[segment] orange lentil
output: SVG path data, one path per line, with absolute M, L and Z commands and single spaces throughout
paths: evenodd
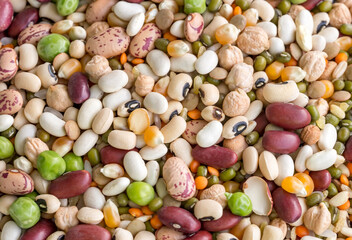
M 350 202 L 348 199 L 345 203 L 339 206 L 338 207 L 339 210 L 347 210 L 350 206 Z
M 126 63 L 127 61 L 127 57 L 126 53 L 122 53 L 120 57 L 120 62 L 122 65 Z
M 148 206 L 145 206 L 141 207 L 141 209 L 143 213 L 143 214 L 148 215 L 152 215 L 154 212 L 151 211 Z
M 3 45 L 2 48 L 12 48 L 13 50 L 14 46 L 14 45 L 10 43 L 10 44 Z
M 144 63 L 144 60 L 139 58 L 136 58 L 132 60 L 131 63 L 135 65 L 141 64 Z
M 219 171 L 215 168 L 208 166 L 207 168 L 210 175 L 220 176 L 219 175 Z
M 90 185 L 90 187 L 97 187 L 97 183 L 93 181 L 92 181 Z
M 170 41 L 170 42 L 178 39 L 176 38 L 178 37 L 173 36 L 170 32 L 166 32 L 163 36 L 163 38 L 164 38 Z
M 350 174 L 352 174 L 352 163 L 349 163 L 348 162 L 347 167 L 349 170 Z
M 309 231 L 305 226 L 301 225 L 301 226 L 296 227 L 296 235 L 301 238 L 305 236 L 308 236 L 309 235 Z
M 196 120 L 200 118 L 201 117 L 201 113 L 200 110 L 196 109 L 190 111 L 188 111 L 187 115 L 192 119 Z
M 197 176 L 195 179 L 195 183 L 196 187 L 198 190 L 202 190 L 206 188 L 208 183 L 208 181 L 206 177 L 201 176 Z
M 337 64 L 343 61 L 347 61 L 348 60 L 348 56 L 345 52 L 341 52 L 335 57 L 335 61 Z
M 150 222 L 151 226 L 155 229 L 158 229 L 162 227 L 162 225 L 163 225 L 158 217 L 159 216 L 155 214 L 151 219 Z
M 283 65 L 287 66 L 297 66 L 298 63 L 292 56 L 291 59 Z
M 132 216 L 137 217 L 143 216 L 143 213 L 141 209 L 137 208 L 130 208 L 128 211 Z
M 192 172 L 195 173 L 196 173 L 198 168 L 200 165 L 201 164 L 197 161 L 195 160 L 191 160 L 193 161 L 191 162 L 189 167 Z
M 233 15 L 241 15 L 242 13 L 242 9 L 238 6 L 236 6 L 233 11 Z
M 341 184 L 347 185 L 348 187 L 349 183 L 348 178 L 347 179 L 346 175 L 342 174 L 340 177 L 340 180 Z

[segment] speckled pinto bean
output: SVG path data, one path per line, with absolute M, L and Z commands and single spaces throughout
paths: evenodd
M 200 230 L 201 226 L 201 225 L 200 221 L 195 218 L 190 212 L 182 208 L 170 206 L 165 206 L 167 207 L 164 207 L 158 211 L 158 216 L 161 222 L 165 225 L 176 230 L 187 234 L 191 234 L 196 232 Z
M 111 239 L 111 235 L 109 231 L 102 227 L 95 225 L 84 224 L 80 224 L 69 229 L 70 230 L 66 233 L 65 240 L 75 240 L 79 239 L 92 240 L 98 240 L 96 239 L 103 240 L 109 240 Z
M 85 170 L 77 170 L 79 171 L 75 171 L 67 173 L 63 175 L 51 182 L 49 189 L 49 193 L 55 195 L 58 199 L 74 197 L 84 193 L 90 186 L 92 179 L 91 174 Z
M 197 146 L 192 150 L 192 154 L 193 158 L 203 164 L 217 168 L 227 168 L 233 166 L 237 161 L 237 154 L 230 149 L 215 145 L 207 148 L 203 148 L 199 146 Z
M 9 90 L 4 90 L 0 92 L 0 114 L 14 114 L 18 112 L 21 108 L 23 104 L 23 99 L 21 94 L 17 91 L 12 89 L 7 89 Z
M 0 83 L 2 82 L 6 82 L 13 78 L 15 75 L 18 69 L 17 53 L 11 48 L 5 48 L 7 47 L 0 49 Z
M 21 240 L 46 240 L 49 235 L 50 235 L 56 231 L 56 227 L 53 221 L 46 219 L 42 218 L 38 223 L 31 228 L 29 229 L 22 235 Z
M 286 131 L 266 131 L 263 136 L 263 140 L 262 143 L 265 150 L 267 150 L 271 152 L 283 154 L 291 153 L 297 150 L 300 144 L 300 139 L 298 135 L 294 133 Z
M 34 8 L 27 8 L 25 9 L 16 15 L 11 24 L 8 30 L 8 35 L 11 37 L 17 37 L 20 33 L 22 31 L 30 24 L 32 23 L 33 24 L 37 23 L 39 16 L 38 9 Z
M 228 210 L 227 209 L 223 211 L 223 213 L 222 217 L 216 220 L 210 221 L 206 221 L 202 222 L 202 229 L 203 229 L 210 232 L 215 232 L 222 231 L 233 228 L 235 226 L 242 220 L 242 217 L 233 214 Z
M 1 0 L 0 3 L 0 32 L 2 32 L 4 31 L 10 26 L 13 14 L 14 13 L 12 5 L 10 1 L 8 0 Z
M 5 194 L 20 195 L 24 195 L 30 193 L 34 190 L 34 183 L 32 179 L 26 172 L 16 169 L 8 169 L 10 170 L 5 170 L 0 173 L 0 192 L 4 193 Z
M 272 195 L 274 204 L 274 207 L 279 217 L 285 221 L 285 222 L 292 223 L 296 221 L 300 218 L 302 213 L 302 209 L 300 204 L 296 195 L 287 192 L 281 188 L 277 188 L 273 193 Z
M 36 24 L 32 26 L 30 26 L 26 28 L 22 31 L 20 33 L 18 36 L 17 40 L 19 45 L 21 45 L 25 43 L 29 43 L 35 45 L 39 42 L 41 38 L 50 34 L 51 25 L 46 23 L 39 23 L 41 24 Z

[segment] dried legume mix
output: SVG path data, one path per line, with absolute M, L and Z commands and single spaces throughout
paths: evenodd
M 352 240 L 352 97 L 352 0 L 94 0 L 0 0 L 0 240 L 281 240 L 285 239 L 298 240 Z

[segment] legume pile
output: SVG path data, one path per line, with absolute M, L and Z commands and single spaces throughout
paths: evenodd
M 1 240 L 234 240 L 280 240 L 285 239 L 319 240 L 352 240 L 352 137 L 352 16 L 352 0 L 95 0 L 0 0 L 0 236 Z

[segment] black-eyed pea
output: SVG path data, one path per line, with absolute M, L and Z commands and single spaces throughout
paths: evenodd
M 209 122 L 215 120 L 222 122 L 225 118 L 225 115 L 222 109 L 215 106 L 207 106 L 201 111 L 201 115 L 203 119 Z
M 202 84 L 199 89 L 199 94 L 201 99 L 204 104 L 204 105 L 209 106 L 214 105 L 219 99 L 219 91 L 217 87 L 215 85 L 211 84 Z
M 168 107 L 166 111 L 162 114 L 160 114 L 160 117 L 163 122 L 167 123 L 175 116 L 179 115 L 182 109 L 183 108 L 181 102 L 172 100 L 168 102 Z
M 161 131 L 164 136 L 164 141 L 165 143 L 169 143 L 173 141 L 177 138 L 182 135 L 182 134 L 186 129 L 186 122 L 183 118 L 179 116 L 175 116 L 175 117 L 171 119 L 171 121 L 162 128 Z
M 56 76 L 54 68 L 52 64 L 47 62 L 47 63 L 42 64 L 37 67 L 36 74 L 40 79 L 41 81 L 42 87 L 47 88 L 52 85 L 56 84 L 58 80 L 57 76 Z M 63 56 L 62 54 L 61 56 Z M 54 60 L 55 62 L 55 59 Z
M 230 119 L 224 124 L 222 135 L 225 139 L 231 139 L 239 135 L 240 134 L 247 128 L 248 124 L 248 120 L 246 117 L 242 116 L 238 116 Z
M 120 117 L 128 117 L 132 111 L 134 111 L 136 109 L 141 107 L 141 103 L 137 100 L 134 99 L 127 101 L 124 103 L 120 104 L 117 110 L 117 115 Z
M 86 53 L 85 48 L 85 43 L 81 40 L 75 40 L 71 42 L 69 49 L 69 53 L 71 57 L 79 59 L 83 57 L 85 54 Z
M 220 203 L 214 200 L 210 199 L 202 199 L 195 204 L 194 210 L 194 214 L 196 218 L 202 221 L 211 221 L 219 219 L 222 215 L 223 213 L 223 209 Z
M 64 239 L 65 235 L 65 232 L 61 231 L 57 231 L 48 236 L 49 237 L 45 240 L 57 240 Z
M 269 80 L 267 74 L 263 71 L 258 71 L 253 74 L 254 84 L 253 83 L 253 88 L 256 89 L 264 87 L 264 86 Z
M 170 84 L 169 84 L 167 92 L 169 97 L 175 100 L 181 101 L 184 100 L 188 93 L 192 85 L 192 79 L 189 75 L 184 73 L 181 73 L 171 78 Z
M 54 213 L 59 209 L 61 204 L 59 200 L 56 196 L 49 194 L 43 194 L 36 196 L 35 201 L 36 199 L 36 202 L 40 208 L 42 212 L 50 214 Z
M 79 224 L 79 221 L 77 217 L 78 209 L 76 206 L 72 206 L 68 207 L 60 207 L 56 212 L 54 218 L 55 216 L 55 223 L 58 228 L 67 232 L 68 229 Z

